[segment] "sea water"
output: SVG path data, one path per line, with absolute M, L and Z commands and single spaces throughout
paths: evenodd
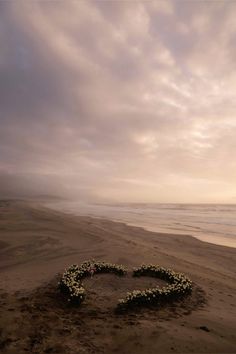
M 130 225 L 141 226 L 148 230 L 157 232 L 187 235 L 191 235 L 203 241 L 220 245 L 232 247 L 236 247 L 236 204 L 182 204 L 136 203 L 127 203 L 105 204 L 94 203 L 68 202 L 57 202 L 49 203 L 48 206 L 52 208 L 77 215 L 84 215 L 94 217 L 106 218 L 111 220 L 124 222 Z

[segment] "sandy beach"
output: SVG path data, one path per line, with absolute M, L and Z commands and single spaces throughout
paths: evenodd
M 0 202 L 0 304 L 1 308 L 0 321 L 0 351 L 5 354 L 34 353 L 130 353 L 236 353 L 236 310 L 235 297 L 236 293 L 235 274 L 236 249 L 207 243 L 188 236 L 150 232 L 138 227 L 133 227 L 103 219 L 70 215 L 48 209 L 39 205 L 6 200 Z M 118 315 L 114 311 L 117 301 L 130 290 L 141 289 L 163 284 L 155 279 L 143 278 L 133 279 L 130 272 L 127 277 L 119 278 L 113 275 L 98 275 L 84 281 L 89 293 L 86 300 L 78 309 L 70 306 L 64 302 L 57 289 L 58 277 L 67 266 L 92 258 L 122 264 L 130 269 L 143 263 L 152 263 L 161 265 L 186 274 L 194 283 L 192 295 L 183 300 L 161 308 L 149 308 Z

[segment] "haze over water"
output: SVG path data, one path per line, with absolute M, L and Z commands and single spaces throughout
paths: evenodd
M 144 203 L 130 203 L 108 204 L 89 204 L 78 202 L 58 202 L 46 204 L 48 206 L 66 212 L 72 213 L 76 215 L 87 215 L 95 217 L 107 218 L 116 221 L 121 221 L 131 225 L 141 226 L 151 231 L 187 235 L 191 235 L 203 241 L 231 247 L 236 247 L 236 205 L 208 204 L 166 204 Z

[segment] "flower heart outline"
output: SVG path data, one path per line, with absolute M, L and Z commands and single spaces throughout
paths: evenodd
M 156 265 L 151 264 L 147 265 L 144 264 L 139 267 L 133 269 L 133 277 L 147 276 L 162 279 L 169 283 L 168 285 L 161 288 L 157 287 L 143 290 L 136 290 L 127 293 L 126 298 L 119 300 L 116 310 L 121 312 L 133 307 L 153 305 L 158 305 L 176 300 L 190 294 L 192 290 L 192 281 L 182 273 L 173 272 L 173 270 Z M 127 273 L 127 269 L 121 265 L 91 260 L 89 260 L 84 262 L 79 266 L 75 264 L 66 269 L 59 282 L 59 287 L 61 292 L 66 295 L 68 301 L 79 306 L 84 300 L 86 295 L 86 291 L 81 281 L 86 277 L 101 273 L 112 273 L 119 276 L 125 276 Z

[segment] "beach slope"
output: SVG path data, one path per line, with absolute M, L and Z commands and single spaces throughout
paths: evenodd
M 128 226 L 123 223 L 116 223 L 108 220 L 86 217 L 78 217 L 51 210 L 36 204 L 6 200 L 0 202 L 0 352 L 7 354 L 32 353 L 137 353 L 236 353 L 236 310 L 235 297 L 236 293 L 235 272 L 236 249 L 205 243 L 190 236 L 162 234 L 147 231 L 141 228 Z M 78 308 L 69 307 L 63 300 L 57 290 L 58 275 L 68 266 L 92 258 L 125 265 L 129 269 L 144 263 L 153 263 L 184 273 L 194 281 L 193 294 L 182 301 L 157 309 L 152 308 L 139 310 L 119 315 L 114 312 L 118 299 L 125 296 L 128 290 L 143 289 L 157 285 L 164 286 L 163 282 L 145 278 L 133 279 L 129 273 L 124 279 L 111 275 L 97 275 L 85 281 L 88 292 L 87 300 Z

